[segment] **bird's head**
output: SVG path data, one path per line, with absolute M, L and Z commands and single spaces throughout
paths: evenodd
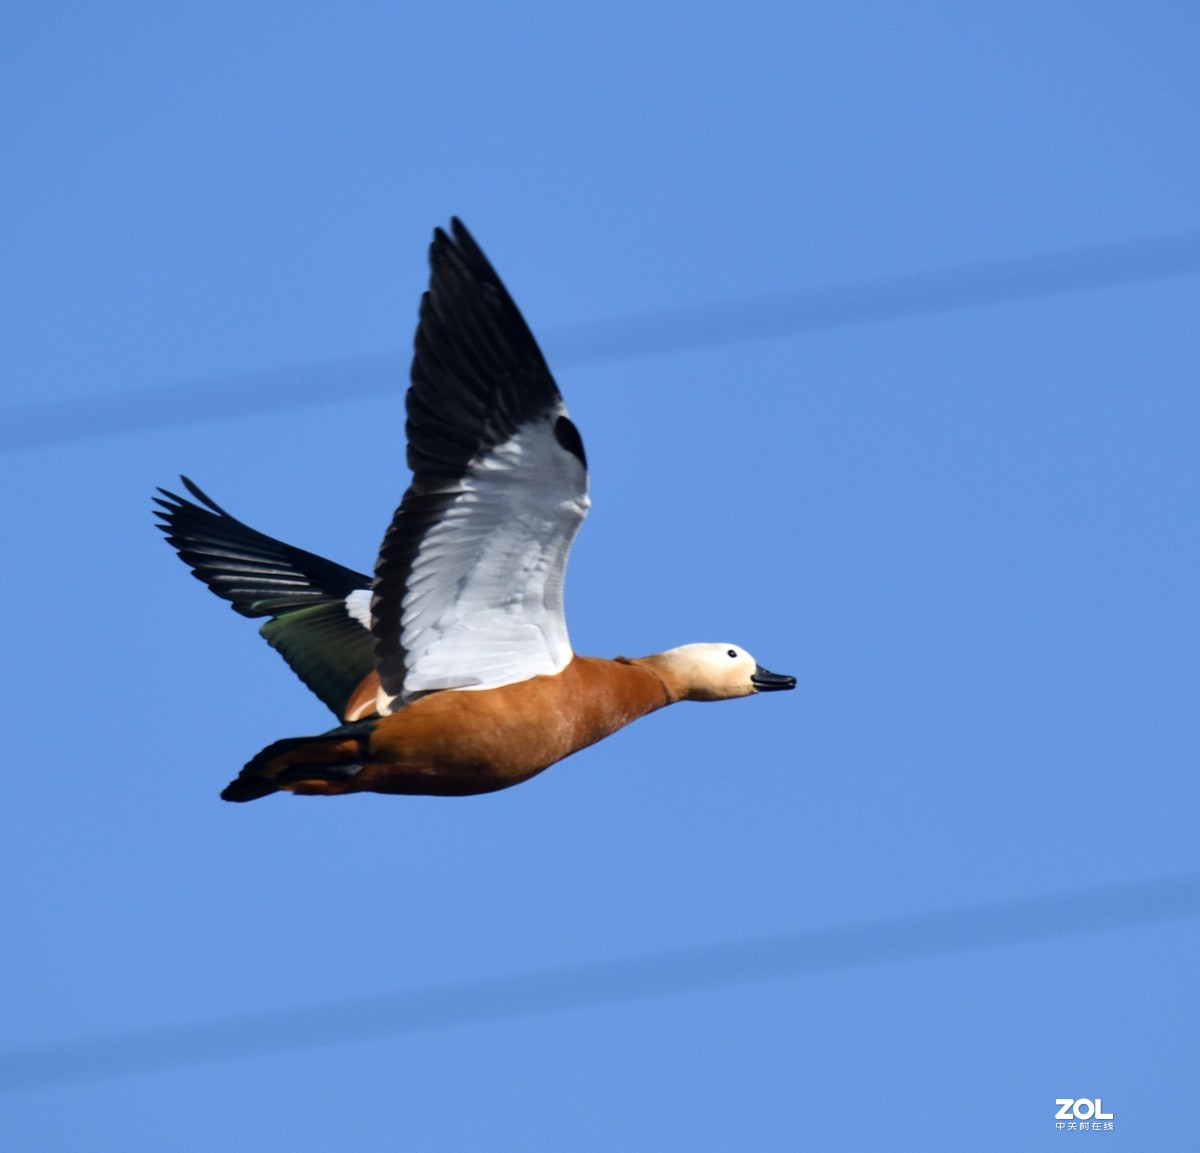
M 796 677 L 772 673 L 760 666 L 748 652 L 737 645 L 724 643 L 698 643 L 678 647 L 659 654 L 657 659 L 661 669 L 668 674 L 679 699 L 706 701 L 729 699 L 751 695 L 760 692 L 793 689 L 796 685 Z

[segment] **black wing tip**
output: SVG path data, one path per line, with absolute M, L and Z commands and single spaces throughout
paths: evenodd
M 456 215 L 450 215 L 449 226 L 447 230 L 439 225 L 434 227 L 434 234 L 435 240 L 456 245 L 464 241 L 471 246 L 478 247 L 472 235 L 460 217 Z
M 204 492 L 189 478 L 181 473 L 180 480 L 191 496 L 213 511 L 224 516 L 230 515 Z
M 200 504 L 198 505 L 170 490 L 156 485 L 156 492 L 162 495 L 151 498 L 160 508 L 155 510 L 156 515 L 167 517 L 177 515 L 184 510 L 201 508 L 220 516 L 236 520 L 186 476 L 181 474 L 179 479 L 186 490 Z
M 189 555 L 197 531 L 209 531 L 211 526 L 222 523 L 233 531 L 246 530 L 246 526 L 216 503 L 186 476 L 181 475 L 180 479 L 187 491 L 195 500 L 191 500 L 160 486 L 155 489 L 159 495 L 152 497 L 155 527 L 162 531 L 170 544 L 198 577 L 208 583 L 193 567 L 193 560 Z
M 153 514 L 157 519 L 154 526 L 164 532 L 170 539 L 177 531 L 180 518 L 199 510 L 197 506 L 187 499 L 168 489 L 158 486 L 155 491 L 158 495 L 152 496 Z
M 459 249 L 465 256 L 482 258 L 483 262 L 490 268 L 490 264 L 483 255 L 482 250 L 472 234 L 458 216 L 452 216 L 450 220 L 450 232 L 454 242 Z
M 452 265 L 469 278 L 501 290 L 507 297 L 507 291 L 494 267 L 475 238 L 458 216 L 451 216 L 448 232 L 440 226 L 435 227 L 429 255 L 430 264 L 435 274 L 447 265 Z

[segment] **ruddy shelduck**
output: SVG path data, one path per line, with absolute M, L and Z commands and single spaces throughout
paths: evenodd
M 413 477 L 381 545 L 374 579 L 259 533 L 232 517 L 183 477 L 196 503 L 163 490 L 157 501 L 162 530 L 195 575 L 244 616 L 269 618 L 260 632 L 343 723 L 323 735 L 277 741 L 255 756 L 221 795 L 228 801 L 247 801 L 279 791 L 328 795 L 360 792 L 449 795 L 485 793 L 517 784 L 650 712 L 680 701 L 722 700 L 795 687 L 795 678 L 768 672 L 736 644 L 691 644 L 642 658 L 597 659 L 572 653 L 563 612 L 563 581 L 569 549 L 590 505 L 584 446 L 534 337 L 488 260 L 460 221 L 452 220 L 450 235 L 437 229 L 430 249 L 431 281 L 422 299 L 407 399 L 407 460 Z

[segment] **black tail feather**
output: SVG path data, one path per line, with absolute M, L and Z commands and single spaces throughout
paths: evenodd
M 279 786 L 274 782 L 262 777 L 248 777 L 240 775 L 227 786 L 220 795 L 223 800 L 233 802 L 243 802 L 255 800 L 279 791 Z
M 341 726 L 319 736 L 281 739 L 266 747 L 248 762 L 239 775 L 220 793 L 223 800 L 234 802 L 252 801 L 285 789 L 299 781 L 344 781 L 360 772 L 369 752 L 369 739 L 376 720 L 370 719 Z

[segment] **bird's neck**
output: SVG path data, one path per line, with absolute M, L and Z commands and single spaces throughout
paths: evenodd
M 681 699 L 669 679 L 665 679 L 651 658 L 618 658 L 614 660 L 576 656 L 564 674 L 571 680 L 571 695 L 581 713 L 580 719 L 589 730 L 595 725 L 596 733 L 589 732 L 588 737 L 593 740 L 621 728 L 639 718 Z
M 658 708 L 687 699 L 687 688 L 666 654 L 655 654 L 637 658 L 617 657 L 614 663 L 627 670 L 626 675 L 630 683 L 641 685 L 641 690 L 649 699 L 657 696 L 658 702 L 651 707 Z

